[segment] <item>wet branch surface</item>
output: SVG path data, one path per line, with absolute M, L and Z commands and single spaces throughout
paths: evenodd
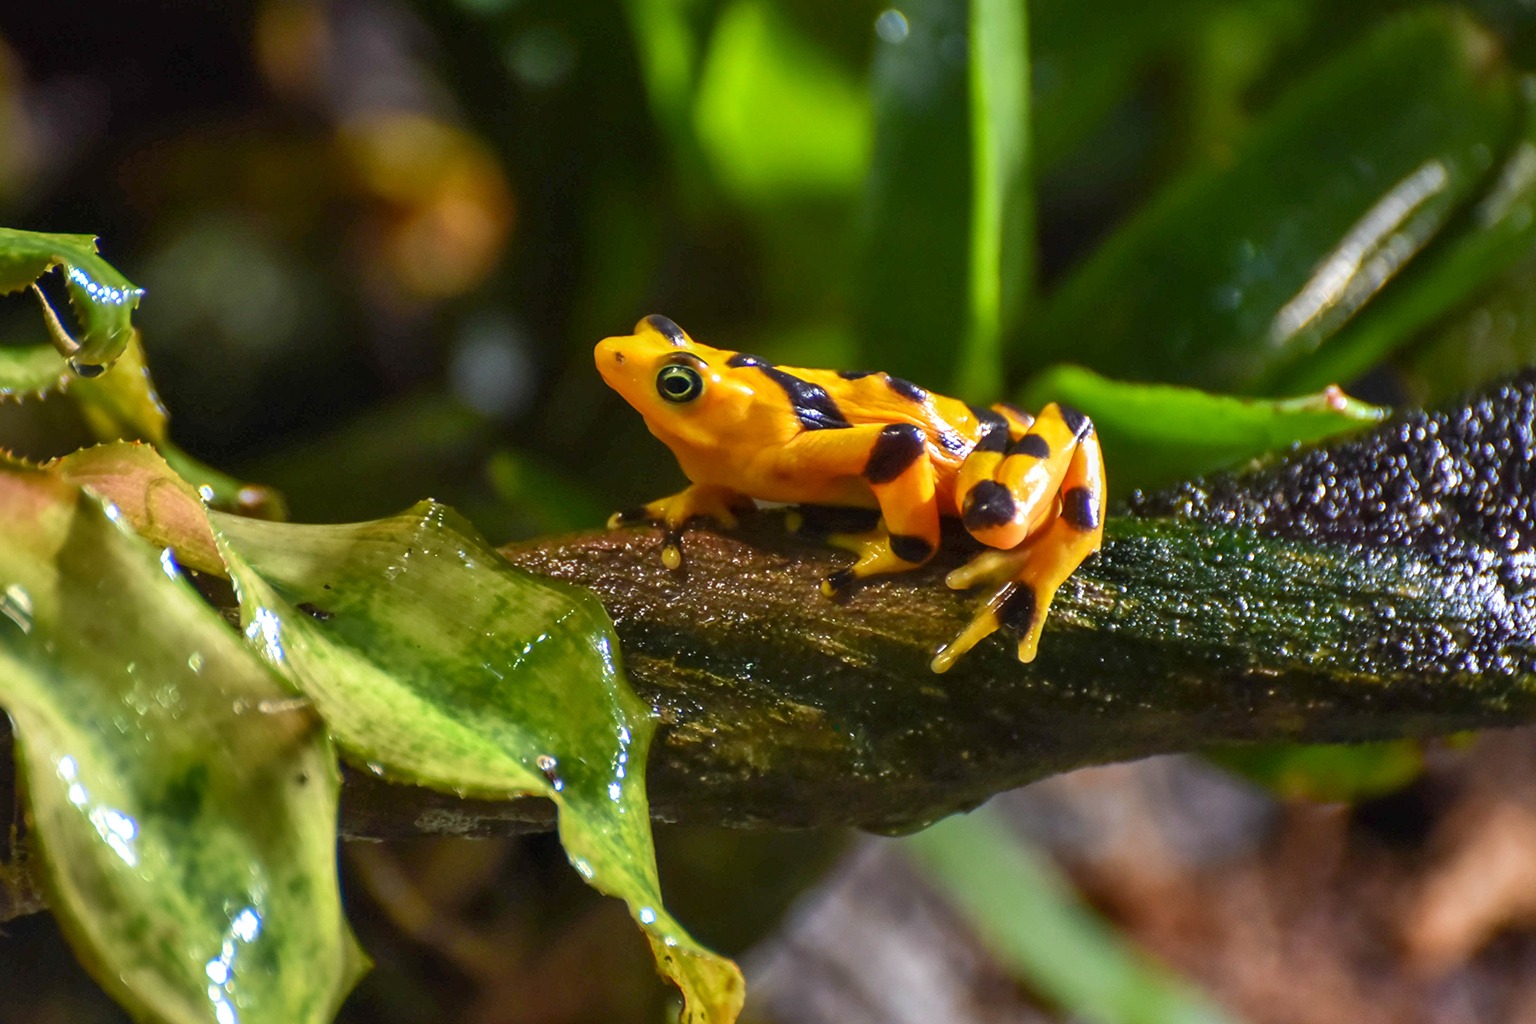
M 817 581 L 849 560 L 847 553 L 785 533 L 782 513 L 760 512 L 731 534 L 689 530 L 682 572 L 662 568 L 658 533 L 646 527 L 539 539 L 503 549 L 519 566 L 596 590 L 616 622 L 631 680 L 662 720 L 650 761 L 653 812 L 665 820 L 775 828 L 835 825 L 894 832 L 912 829 L 1006 789 L 1069 768 L 1233 741 L 1358 741 L 1516 724 L 1536 716 L 1536 476 L 1531 463 L 1536 374 L 1528 374 L 1444 413 L 1408 415 L 1331 447 L 1302 451 L 1247 472 L 1135 498 L 1108 522 L 1105 546 L 1059 592 L 1035 663 L 1021 666 L 1002 639 L 986 641 L 944 676 L 929 671 L 929 656 L 965 624 L 976 596 L 945 589 L 941 576 L 975 549 L 951 536 L 933 567 L 865 585 L 840 602 L 821 597 Z M 386 783 L 352 772 L 343 797 L 343 830 L 347 835 L 494 834 L 549 826 L 553 811 L 544 801 L 477 802 Z M 9 830 L 9 792 L 0 796 L 0 846 Z

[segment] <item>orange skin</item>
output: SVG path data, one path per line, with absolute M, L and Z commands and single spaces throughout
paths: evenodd
M 1060 583 L 1101 544 L 1105 476 L 1097 439 L 1086 416 L 1052 403 L 1036 418 L 1004 404 L 984 411 L 881 373 L 859 374 L 773 366 L 753 357 L 700 344 L 664 317 L 650 316 L 636 325 L 635 334 L 606 338 L 596 346 L 595 362 L 605 381 L 641 413 L 652 433 L 670 448 L 693 486 L 609 522 L 652 521 L 666 527 L 662 561 L 673 569 L 681 565 L 680 530 L 693 517 L 711 517 L 728 528 L 735 525 L 734 510 L 762 501 L 879 508 L 883 524 L 870 534 L 833 539 L 860 556 L 853 566 L 822 581 L 828 595 L 865 576 L 909 570 L 927 562 L 937 548 L 940 516 L 956 518 L 989 550 L 947 576 L 956 590 L 987 582 L 994 590 L 965 631 L 935 655 L 933 670 L 944 672 L 966 651 L 1001 626 L 1018 634 L 1018 657 L 1033 660 L 1050 601 Z

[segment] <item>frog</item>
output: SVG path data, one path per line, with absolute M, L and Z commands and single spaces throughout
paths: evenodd
M 838 598 L 867 577 L 908 572 L 928 563 L 938 551 L 942 518 L 956 519 L 983 550 L 944 577 L 950 589 L 988 588 L 968 624 L 930 659 L 933 672 L 945 673 L 975 645 L 1000 630 L 1014 637 L 1019 662 L 1033 662 L 1053 598 L 1066 579 L 1102 545 L 1106 482 L 1101 446 L 1090 417 L 1064 403 L 1047 403 L 1036 416 L 1005 402 L 982 407 L 939 394 L 885 372 L 808 369 L 776 365 L 760 357 L 699 343 L 669 318 L 654 313 L 641 319 L 630 334 L 605 337 L 594 348 L 596 366 L 604 381 L 641 415 L 651 433 L 668 447 L 691 484 L 682 491 L 612 515 L 609 528 L 649 522 L 663 528 L 661 561 L 670 571 L 682 568 L 682 528 L 696 519 L 711 520 L 726 530 L 738 526 L 738 514 L 759 504 L 844 506 L 878 510 L 879 522 L 872 530 L 830 538 L 856 555 L 852 564 L 821 579 L 821 593 Z

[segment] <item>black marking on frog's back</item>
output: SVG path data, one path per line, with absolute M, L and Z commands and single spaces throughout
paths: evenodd
M 884 380 L 890 390 L 904 398 L 917 403 L 926 402 L 929 398 L 928 392 L 912 382 L 893 376 L 887 375 Z
M 850 424 L 828 392 L 821 387 L 758 359 L 751 363 L 743 363 L 738 365 L 754 366 L 783 389 L 796 416 L 804 429 L 811 430 L 849 428 Z
M 956 431 L 949 429 L 943 429 L 938 434 L 936 439 L 939 445 L 954 455 L 963 455 L 974 447 L 965 437 Z
M 644 318 L 644 322 L 663 336 L 673 345 L 679 347 L 686 345 L 687 341 L 686 335 L 678 325 L 667 317 L 659 314 L 650 314 Z
M 727 365 L 734 368 L 755 367 L 763 367 L 773 365 L 759 357 L 744 353 L 734 353 L 727 361 Z
M 845 370 L 843 371 L 838 371 L 838 376 L 843 379 L 851 381 L 860 379 L 877 374 L 880 371 L 860 370 Z

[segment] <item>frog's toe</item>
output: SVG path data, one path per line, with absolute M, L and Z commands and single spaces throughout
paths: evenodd
M 1027 664 L 1034 660 L 1044 619 L 1039 610 L 1035 592 L 1028 583 L 1005 582 L 1001 585 L 980 605 L 970 621 L 955 638 L 936 652 L 930 664 L 935 673 L 944 673 L 980 642 L 1001 629 L 1019 636 L 1017 651 L 1019 660 Z
M 836 598 L 844 594 L 858 578 L 854 568 L 850 567 L 835 572 L 823 578 L 820 584 L 820 589 L 823 595 L 829 598 Z
M 946 673 L 958 660 L 978 643 L 998 630 L 1000 623 L 998 609 L 1011 587 L 1006 584 L 979 606 L 969 623 L 951 641 L 936 652 L 930 664 L 931 669 L 936 673 Z
M 964 565 L 956 568 L 947 574 L 945 582 L 950 589 L 965 590 L 983 583 L 999 586 L 1018 577 L 1021 572 L 1026 553 L 1024 549 L 1000 550 L 989 549 L 977 555 Z
M 665 568 L 674 572 L 681 568 L 683 559 L 680 541 L 672 538 L 664 542 L 662 549 L 661 560 Z
M 607 528 L 611 530 L 624 526 L 651 521 L 650 510 L 645 506 L 634 506 L 614 512 L 607 521 Z

